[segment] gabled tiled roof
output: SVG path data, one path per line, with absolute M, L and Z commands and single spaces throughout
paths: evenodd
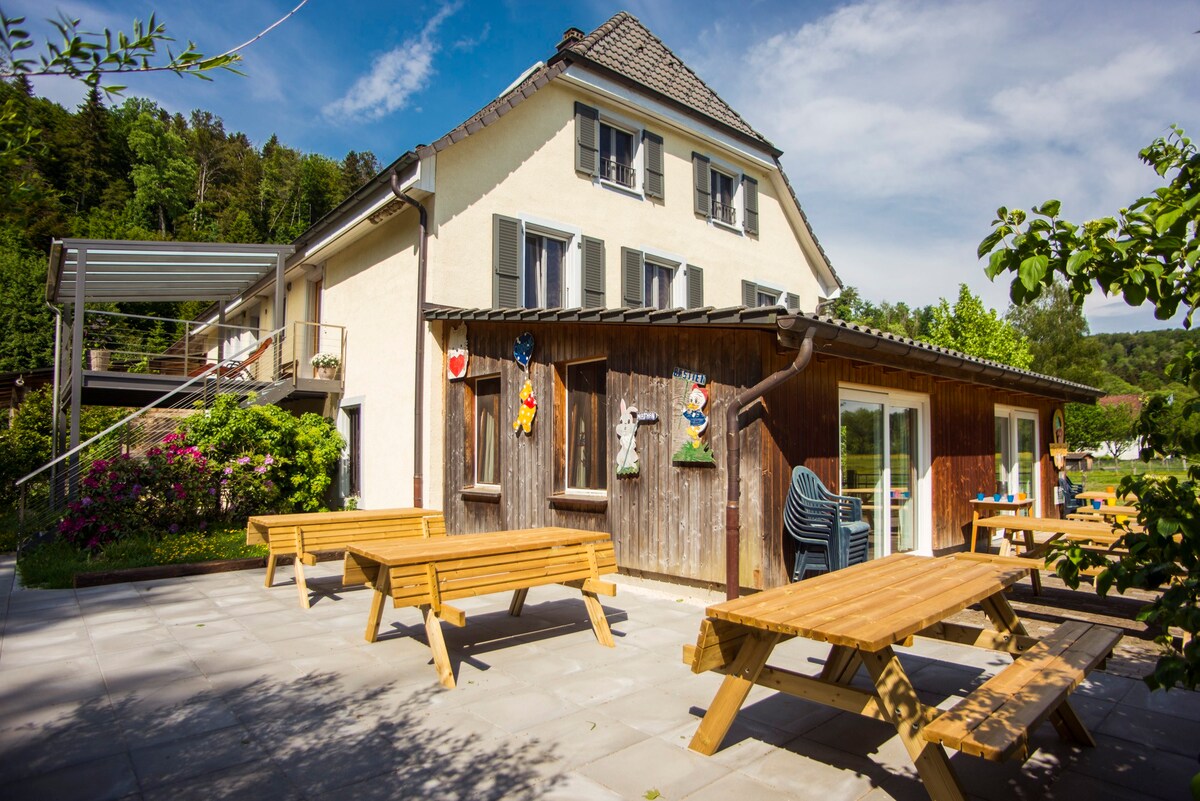
M 562 55 L 567 58 L 597 65 L 618 74 L 635 83 L 716 121 L 754 140 L 774 153 L 779 151 L 755 130 L 662 42 L 633 16 L 623 10 L 578 42 L 565 48 Z

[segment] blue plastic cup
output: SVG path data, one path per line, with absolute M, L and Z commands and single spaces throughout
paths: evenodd
M 980 501 L 984 500 L 985 496 L 983 492 L 979 492 L 977 493 L 977 497 L 976 499 Z
M 1102 507 L 1102 502 L 1099 500 L 1093 500 L 1092 503 L 1093 509 L 1098 511 Z
M 1007 501 L 1012 504 L 1015 500 L 1015 495 L 1011 494 L 1007 494 Z
M 998 502 L 1000 501 L 1002 497 L 1000 493 L 995 493 L 993 496 L 993 501 Z

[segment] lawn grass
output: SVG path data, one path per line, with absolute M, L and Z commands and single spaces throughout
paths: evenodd
M 1105 459 L 1096 461 L 1091 471 L 1071 471 L 1067 474 L 1074 483 L 1083 483 L 1087 490 L 1096 490 L 1111 486 L 1116 487 L 1124 477 L 1135 475 L 1174 476 L 1181 479 L 1186 478 L 1186 468 L 1180 459 L 1157 460 L 1147 463 L 1139 460 L 1123 461 Z
M 190 532 L 156 538 L 144 537 L 131 538 L 109 545 L 95 555 L 62 541 L 56 540 L 22 553 L 16 564 L 23 586 L 53 589 L 70 588 L 77 573 L 114 570 L 157 565 L 180 564 L 266 556 L 266 545 L 246 545 L 245 530 L 238 527 L 201 532 Z

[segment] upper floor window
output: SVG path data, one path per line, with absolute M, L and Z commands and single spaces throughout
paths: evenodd
M 546 308 L 569 307 L 595 308 L 605 306 L 605 246 L 602 240 L 587 236 L 577 229 L 547 221 L 493 215 L 493 280 L 492 305 L 496 308 Z
M 742 305 L 749 307 L 757 307 L 783 305 L 789 310 L 795 311 L 799 309 L 799 298 L 797 294 L 786 292 L 778 287 L 742 280 Z
M 681 308 L 700 308 L 704 306 L 704 285 L 703 270 L 695 265 L 687 264 L 682 256 L 661 252 L 650 252 L 628 248 L 621 248 L 622 306 L 633 308 L 648 307 L 658 309 Z
M 575 169 L 594 178 L 602 184 L 608 184 L 653 198 L 664 199 L 664 144 L 661 136 L 641 128 L 633 121 L 618 118 L 614 115 L 576 101 L 575 111 L 576 146 L 575 151 Z
M 602 122 L 599 127 L 600 137 L 600 177 L 629 188 L 636 188 L 637 171 L 634 165 L 634 134 Z
M 523 282 L 524 290 L 524 306 L 528 308 L 551 308 L 564 306 L 565 273 L 567 241 L 553 237 L 526 231 L 525 237 L 525 258 Z
M 696 214 L 724 227 L 734 228 L 756 236 L 759 232 L 758 180 L 741 173 L 731 166 L 714 164 L 710 157 L 694 152 L 692 156 L 694 172 L 694 209 Z
M 715 169 L 710 169 L 711 195 L 711 218 L 732 226 L 736 225 L 737 219 L 737 214 L 735 206 L 735 180 L 733 176 Z

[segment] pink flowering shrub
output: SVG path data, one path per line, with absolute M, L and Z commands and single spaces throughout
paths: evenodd
M 169 434 L 160 445 L 148 449 L 144 456 L 123 455 L 112 460 L 95 460 L 80 482 L 78 499 L 70 503 L 68 512 L 60 524 L 59 533 L 72 544 L 94 550 L 129 536 L 174 534 L 183 531 L 205 531 L 211 523 L 242 523 L 248 515 L 279 511 L 280 492 L 270 473 L 275 460 L 270 456 L 242 456 L 221 464 L 213 463 L 199 447 L 187 444 L 183 434 Z

